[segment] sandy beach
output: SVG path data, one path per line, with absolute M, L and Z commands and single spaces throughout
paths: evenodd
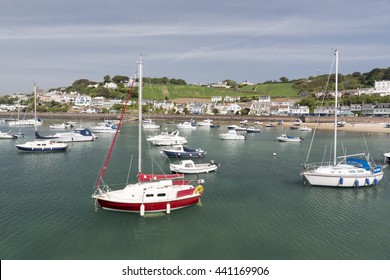
M 239 121 L 243 119 L 247 119 L 250 126 L 262 126 L 255 124 L 255 121 L 259 121 L 263 123 L 263 127 L 269 123 L 273 123 L 276 127 L 278 124 L 277 119 L 283 119 L 283 117 L 268 117 L 244 116 L 228 115 L 230 116 L 218 115 L 209 116 L 207 115 L 163 115 L 152 115 L 150 116 L 153 120 L 160 121 L 172 120 L 176 122 L 181 122 L 190 119 L 194 119 L 198 121 L 208 118 L 213 119 L 215 123 L 228 125 L 233 124 L 239 125 Z M 369 133 L 390 133 L 390 129 L 385 126 L 390 123 L 387 118 L 352 118 L 349 120 L 345 118 L 346 126 L 337 128 L 340 131 L 362 132 Z M 119 119 L 119 114 L 92 114 L 70 113 L 39 113 L 39 117 L 43 119 L 52 119 L 91 120 Z M 307 118 L 307 120 L 302 123 L 301 126 L 306 126 L 314 129 L 317 124 L 317 129 L 322 130 L 333 130 L 334 124 L 330 119 L 322 119 L 323 122 L 316 123 L 316 118 Z M 294 117 L 284 118 L 283 127 L 289 130 L 293 123 Z M 124 118 L 128 121 L 133 121 L 137 120 L 137 114 L 127 114 Z M 4 113 L 0 112 L 0 118 L 6 118 L 10 117 L 10 113 Z M 33 117 L 33 113 L 27 113 L 24 117 L 29 118 Z
M 339 132 L 340 131 L 361 132 L 368 133 L 390 133 L 390 128 L 387 128 L 386 125 L 388 123 L 376 123 L 372 122 L 374 123 L 346 123 L 344 127 L 338 127 Z M 334 123 L 302 123 L 301 126 L 304 126 L 309 127 L 313 129 L 317 126 L 318 131 L 319 130 L 333 130 L 334 126 Z M 283 125 L 283 127 L 290 128 L 293 124 L 294 123 L 286 122 Z

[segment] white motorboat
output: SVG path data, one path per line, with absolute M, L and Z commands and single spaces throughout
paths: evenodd
M 202 121 L 197 123 L 198 126 L 206 126 L 210 127 L 212 124 L 213 120 L 209 119 L 206 119 Z
M 312 128 L 305 126 L 300 126 L 299 129 L 301 131 L 312 131 Z
M 117 125 L 113 124 L 102 124 L 100 125 L 91 127 L 92 134 L 93 133 L 115 133 L 117 129 Z
M 278 140 L 281 142 L 301 142 L 303 139 L 300 137 L 294 136 L 290 136 L 285 134 L 281 134 L 277 139 Z
M 199 163 L 195 164 L 194 161 L 190 160 L 185 160 L 181 161 L 177 164 L 170 164 L 170 168 L 171 172 L 174 172 L 188 174 L 209 173 L 209 172 L 217 170 L 219 166 L 219 164 L 214 161 L 213 160 L 208 163 Z
M 252 127 L 247 127 L 246 130 L 248 133 L 261 133 L 261 129 L 256 127 L 250 126 Z
M 227 133 L 221 134 L 219 134 L 220 139 L 225 140 L 245 140 L 245 136 L 241 134 L 237 133 L 237 131 L 233 129 L 231 129 L 226 132 Z
M 49 125 L 50 130 L 51 129 L 55 129 L 62 130 L 67 129 L 72 127 L 73 126 L 67 123 L 62 123 L 60 124 L 55 124 Z
M 160 125 L 157 124 L 153 122 L 149 123 L 143 123 L 143 128 L 149 130 L 156 129 L 160 129 Z
M 247 128 L 243 126 L 233 125 L 229 125 L 228 124 L 227 129 L 231 130 L 242 131 L 246 131 L 247 129 Z
M 180 129 L 196 129 L 196 123 L 192 121 L 185 121 L 185 122 L 177 124 L 177 128 Z
M 228 124 L 227 129 L 234 129 L 234 130 L 238 128 L 239 128 L 239 126 L 234 124 L 235 125 L 229 125 Z
M 298 126 L 300 126 L 302 124 L 302 120 L 300 119 L 295 119 L 293 123 L 293 125 Z
M 247 130 L 247 128 L 243 126 L 240 126 L 235 129 L 237 131 L 241 131 L 246 132 Z
M 387 153 L 383 153 L 384 161 L 386 163 L 390 163 L 390 152 L 385 152 Z
M 337 122 L 337 126 L 340 127 L 344 127 L 346 124 L 346 122 L 342 120 L 341 120 Z
M 13 133 L 11 132 L 1 132 L 0 130 L 0 139 L 14 139 L 18 137 Z
M 166 132 L 165 131 L 153 136 L 148 137 L 146 140 L 154 145 L 159 146 L 182 144 L 187 144 L 187 142 L 188 142 L 186 138 L 179 135 L 179 130 L 178 132 L 177 130 L 170 133 Z

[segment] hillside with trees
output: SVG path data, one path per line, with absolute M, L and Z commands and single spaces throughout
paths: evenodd
M 239 84 L 232 80 L 227 80 L 221 81 L 228 87 L 213 87 L 202 85 L 188 85 L 184 79 L 173 79 L 165 77 L 159 78 L 144 77 L 144 87 L 143 96 L 145 99 L 164 100 L 173 100 L 181 98 L 193 98 L 209 100 L 214 96 L 221 96 L 240 97 L 243 102 L 257 99 L 261 95 L 267 95 L 273 98 L 281 98 L 297 99 L 297 103 L 308 106 L 312 108 L 321 104 L 321 100 L 317 99 L 315 94 L 326 90 L 329 92 L 334 91 L 335 75 L 322 75 L 289 81 L 287 77 L 282 77 L 277 81 L 267 81 L 263 83 L 255 84 Z M 102 96 L 108 99 L 125 99 L 129 89 L 126 83 L 129 79 L 129 77 L 122 75 L 111 76 L 105 75 L 102 81 L 98 82 L 85 79 L 80 79 L 75 81 L 69 86 L 65 88 L 49 89 L 51 90 L 59 90 L 67 92 L 76 92 L 94 97 Z M 360 88 L 369 88 L 374 86 L 376 80 L 390 80 L 390 67 L 388 68 L 376 68 L 366 73 L 355 72 L 351 74 L 339 74 L 339 89 L 342 91 L 353 90 Z M 356 103 L 390 103 L 390 98 L 386 96 L 382 97 L 378 95 L 364 95 L 359 96 L 344 94 L 340 101 L 340 105 L 348 105 Z M 16 101 L 9 96 L 0 96 L 0 104 L 11 104 Z M 111 89 L 104 87 L 104 84 L 109 82 L 116 83 L 117 89 Z M 138 99 L 138 90 L 135 86 L 132 91 L 132 99 Z M 329 96 L 325 101 L 325 105 L 333 105 L 333 97 Z M 58 104 L 52 104 L 55 110 L 66 110 Z M 50 108 L 50 104 L 44 106 Z

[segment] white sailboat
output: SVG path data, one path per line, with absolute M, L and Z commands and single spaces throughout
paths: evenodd
M 18 143 L 15 145 L 18 150 L 32 152 L 51 152 L 66 151 L 68 147 L 66 143 L 58 143 L 54 142 L 50 139 L 40 140 L 35 139 L 34 141 L 30 141 L 23 143 Z M 36 121 L 36 87 L 34 84 L 34 118 Z M 35 128 L 35 138 L 37 134 L 37 124 L 36 122 L 34 126 Z
M 383 177 L 383 171 L 382 166 L 378 166 L 370 160 L 370 155 L 365 153 L 354 154 L 350 155 L 337 156 L 337 111 L 338 89 L 338 52 L 336 49 L 335 54 L 336 63 L 335 86 L 335 113 L 334 128 L 333 161 L 325 163 L 304 163 L 305 169 L 301 174 L 306 182 L 307 182 L 311 185 L 319 186 L 338 187 L 355 187 L 377 185 Z
M 185 181 L 162 180 L 142 182 L 142 180 L 135 183 L 127 184 L 123 189 L 115 190 L 111 190 L 107 185 L 103 183 L 103 176 L 105 172 L 111 152 L 115 142 L 116 132 L 109 153 L 106 158 L 105 163 L 100 173 L 95 192 L 92 197 L 103 209 L 116 211 L 133 212 L 138 212 L 142 217 L 145 213 L 152 212 L 166 212 L 168 215 L 172 210 L 179 209 L 195 204 L 199 202 L 203 192 L 203 186 L 199 184 L 197 188 Z M 142 114 L 141 106 L 139 106 L 138 161 L 138 173 L 142 178 L 141 167 Z M 139 99 L 140 105 L 142 98 L 142 60 L 139 63 Z M 118 127 L 119 130 L 126 107 L 125 105 Z

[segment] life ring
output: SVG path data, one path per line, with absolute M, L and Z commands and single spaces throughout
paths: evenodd
M 201 196 L 204 190 L 203 186 L 201 185 L 199 185 L 195 188 L 194 193 L 195 194 L 199 194 Z

